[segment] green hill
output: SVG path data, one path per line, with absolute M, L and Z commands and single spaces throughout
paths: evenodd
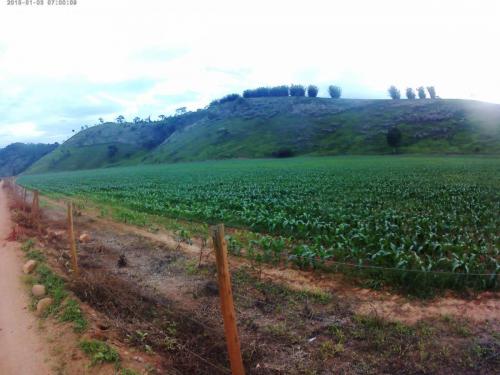
M 14 176 L 24 171 L 40 158 L 54 150 L 59 144 L 35 144 L 13 143 L 0 150 L 0 177 Z
M 92 168 L 124 164 L 155 163 L 234 158 L 254 158 L 269 157 L 281 153 L 297 155 L 386 154 L 392 152 L 386 141 L 386 133 L 391 127 L 396 126 L 402 131 L 402 143 L 399 152 L 406 153 L 500 154 L 500 105 L 464 100 L 427 99 L 423 100 L 367 100 L 296 97 L 272 98 L 262 98 L 240 99 L 222 104 L 212 105 L 205 109 L 169 118 L 163 121 L 143 124 L 106 124 L 90 128 L 77 134 L 56 150 L 39 161 L 31 168 L 30 172 Z

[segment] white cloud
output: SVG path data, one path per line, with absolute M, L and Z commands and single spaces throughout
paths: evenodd
M 127 116 L 145 116 L 171 112 L 178 106 L 202 107 L 216 97 L 232 92 L 241 92 L 244 88 L 285 83 L 318 83 L 324 96 L 329 83 L 341 83 L 345 97 L 386 97 L 386 87 L 394 83 L 403 89 L 408 86 L 435 85 L 440 96 L 481 99 L 500 103 L 500 76 L 498 72 L 500 57 L 497 44 L 500 39 L 500 2 L 495 0 L 471 1 L 443 0 L 403 1 L 399 0 L 361 1 L 285 1 L 279 0 L 167 1 L 81 0 L 75 7 L 16 7 L 0 4 L 0 128 L 11 122 L 37 122 L 45 131 L 45 136 L 72 132 L 71 128 L 101 116 L 110 120 L 121 112 Z M 67 120 L 68 112 L 80 105 L 90 107 L 93 102 L 97 113 L 81 114 L 81 108 Z
M 31 141 L 36 141 L 39 137 L 44 135 L 44 131 L 38 129 L 37 124 L 30 122 L 20 122 L 14 123 L 0 125 L 0 142 L 4 139 L 8 140 L 9 142 L 13 142 L 17 139 L 21 139 Z

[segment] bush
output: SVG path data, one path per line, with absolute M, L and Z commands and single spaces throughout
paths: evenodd
M 428 85 L 427 90 L 431 99 L 435 99 L 436 97 L 436 92 L 434 86 L 429 86 Z
M 109 145 L 107 149 L 107 153 L 109 158 L 113 158 L 118 152 L 118 147 L 115 145 Z
M 309 97 L 317 97 L 318 93 L 318 87 L 314 85 L 309 85 L 307 89 L 307 93 Z
M 270 89 L 267 87 L 260 87 L 256 89 L 249 89 L 244 91 L 243 93 L 243 97 L 246 98 L 268 97 L 270 96 Z
M 290 96 L 300 97 L 304 97 L 305 95 L 305 90 L 304 86 L 300 85 L 291 85 L 290 88 Z
M 426 93 L 424 87 L 423 88 L 422 86 L 417 89 L 418 93 L 418 95 L 419 99 L 425 99 L 426 97 Z
M 394 100 L 400 99 L 401 95 L 399 90 L 393 85 L 388 89 L 389 96 Z
M 234 93 L 225 96 L 218 100 L 218 103 L 221 104 L 234 101 L 240 98 L 241 96 L 238 94 Z
M 285 85 L 280 85 L 282 86 L 277 86 L 270 88 L 270 96 L 273 97 L 285 97 L 289 96 L 289 87 Z
M 407 99 L 408 99 L 412 100 L 416 98 L 416 95 L 413 89 L 411 88 L 407 88 L 406 91 L 406 95 Z
M 330 97 L 334 99 L 337 99 L 341 97 L 342 90 L 341 87 L 333 85 L 330 85 L 329 88 L 328 87 Z
M 290 149 L 286 148 L 282 149 L 280 149 L 276 151 L 272 152 L 272 156 L 278 158 L 283 158 L 292 157 L 294 156 L 294 152 Z
M 394 149 L 394 152 L 397 152 L 397 148 L 399 147 L 401 143 L 402 135 L 401 131 L 396 127 L 391 127 L 393 128 L 390 128 L 387 134 L 387 141 L 388 145 Z
M 120 363 L 120 357 L 117 351 L 109 346 L 107 343 L 96 340 L 84 340 L 80 342 L 80 347 L 84 353 L 88 355 L 91 359 L 91 365 L 101 364 L 106 362 L 115 363 Z

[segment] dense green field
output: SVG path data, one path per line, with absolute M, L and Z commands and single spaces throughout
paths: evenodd
M 325 266 L 324 260 L 367 266 L 397 268 L 398 270 L 361 269 L 374 285 L 387 282 L 412 288 L 423 285 L 449 287 L 471 286 L 481 288 L 496 287 L 496 277 L 471 275 L 479 273 L 497 273 L 500 269 L 500 159 L 471 157 L 348 157 L 296 158 L 281 160 L 237 160 L 105 169 L 23 176 L 19 183 L 50 193 L 85 196 L 97 202 L 126 207 L 135 211 L 202 222 L 223 222 L 231 226 L 244 227 L 261 234 L 247 245 L 234 238 L 229 239 L 231 250 L 236 253 L 245 246 L 245 254 L 259 261 L 278 263 L 285 259 L 303 267 Z M 456 275 L 430 273 L 434 271 L 460 273 Z

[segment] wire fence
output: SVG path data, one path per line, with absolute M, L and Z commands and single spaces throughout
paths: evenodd
M 226 374 L 231 374 L 231 370 L 224 366 L 217 364 L 192 350 L 183 343 L 176 341 L 175 348 L 184 352 L 185 353 L 215 370 L 219 373 Z M 23 201 L 23 205 L 30 206 L 30 203 L 26 200 L 28 196 L 28 190 L 16 184 L 14 179 L 4 179 L 4 186 L 11 189 L 11 190 L 16 196 L 16 198 L 21 198 Z M 183 314 L 181 319 L 185 319 L 202 328 L 220 340 L 224 340 L 224 333 L 219 329 L 209 326 L 200 320 L 186 314 Z M 142 317 L 138 315 L 134 309 L 128 309 L 128 312 L 134 316 L 138 321 L 142 320 Z M 159 334 L 163 334 L 163 331 L 151 324 L 149 328 Z M 168 304 L 162 301 L 155 301 L 165 308 L 169 308 Z M 105 288 L 102 284 L 99 288 Z M 111 293 L 114 291 L 110 290 L 107 292 Z
M 302 256 L 293 254 L 289 255 L 283 254 L 274 262 L 289 268 L 290 262 L 300 268 L 302 268 L 295 263 L 299 263 L 310 269 L 320 266 L 334 268 L 345 267 L 354 270 L 375 271 L 405 274 L 413 274 L 426 276 L 467 278 L 470 277 L 477 277 L 497 279 L 500 269 L 495 270 L 495 272 L 459 272 L 440 270 L 429 270 L 414 268 L 401 268 L 348 262 L 329 259 L 324 259 L 318 256 L 310 257 Z M 178 343 L 177 347 L 186 353 L 221 373 L 227 374 L 232 372 L 227 368 L 215 363 L 190 349 L 182 343 Z M 204 322 L 191 316 L 185 315 L 181 317 L 201 327 L 219 339 L 225 337 L 219 328 L 211 327 Z M 23 199 L 24 204 L 29 204 L 27 190 L 18 186 L 13 180 L 7 183 L 13 187 L 13 191 Z M 233 292 L 234 296 L 253 305 L 256 302 L 247 296 Z M 273 262 L 256 262 L 244 254 L 239 254 L 240 257 L 247 258 L 258 267 L 262 267 L 263 264 L 273 264 Z M 205 243 L 200 250 L 200 263 L 203 255 L 203 250 L 209 250 Z M 207 251 L 205 257 L 206 261 L 211 255 L 212 251 Z M 241 310 L 237 308 L 237 312 L 241 313 Z M 164 304 L 163 307 L 168 307 Z

